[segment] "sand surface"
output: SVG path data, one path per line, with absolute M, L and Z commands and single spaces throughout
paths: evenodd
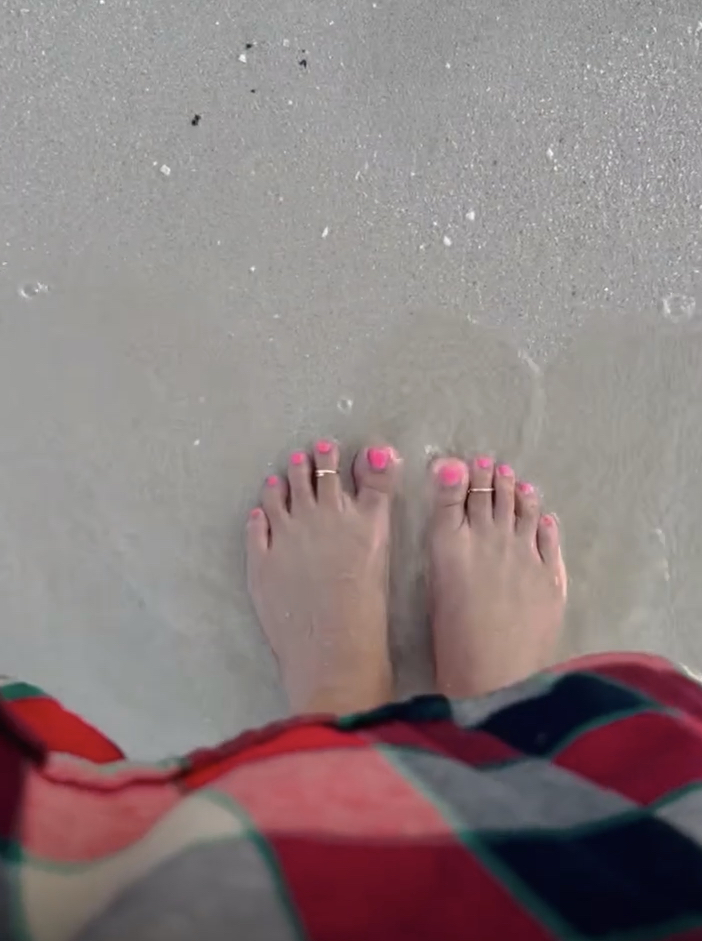
M 119 739 L 136 756 L 150 756 L 207 743 L 282 713 L 275 669 L 246 602 L 240 528 L 261 479 L 292 448 L 332 433 L 352 449 L 367 435 L 386 435 L 407 457 L 407 484 L 398 514 L 393 599 L 393 641 L 403 692 L 427 688 L 427 638 L 421 587 L 421 475 L 431 450 L 492 451 L 538 483 L 565 527 L 572 591 L 563 653 L 622 647 L 657 650 L 702 670 L 702 496 L 702 288 L 702 14 L 698 1 L 448 0 L 189 2 L 185 0 L 5 0 L 0 9 L 0 559 L 1 670 L 48 687 Z

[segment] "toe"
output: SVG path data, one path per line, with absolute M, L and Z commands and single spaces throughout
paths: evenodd
M 353 471 L 357 492 L 357 502 L 362 508 L 371 510 L 381 507 L 387 507 L 397 488 L 400 461 L 396 453 L 390 446 L 372 446 L 359 452 L 354 462 Z
M 430 479 L 433 507 L 433 515 L 437 526 L 445 526 L 452 529 L 456 529 L 464 523 L 466 518 L 466 500 L 468 492 L 469 474 L 469 469 L 465 462 L 451 458 L 442 458 L 434 462 L 430 469 Z
M 538 494 L 533 485 L 527 482 L 521 481 L 516 485 L 515 502 L 516 530 L 518 536 L 522 537 L 532 543 L 534 542 L 540 514 L 540 503 Z
M 269 544 L 269 527 L 268 520 L 264 511 L 259 506 L 251 510 L 248 518 L 246 530 L 247 550 L 249 556 L 254 556 L 259 555 L 268 550 Z
M 494 463 L 491 457 L 483 456 L 475 459 L 472 463 L 470 470 L 470 488 L 468 492 L 467 507 L 467 518 L 471 526 L 482 526 L 490 524 L 493 519 L 493 471 Z
M 537 547 L 540 555 L 546 565 L 552 567 L 556 567 L 560 559 L 560 537 L 559 528 L 555 517 L 549 514 L 541 516 L 538 522 L 537 531 Z
M 514 526 L 515 506 L 515 473 L 509 464 L 500 464 L 495 468 L 494 483 L 495 490 L 494 497 L 494 519 L 501 526 L 511 530 Z
M 271 475 L 266 478 L 263 489 L 261 500 L 265 516 L 267 517 L 267 526 L 273 529 L 288 516 L 287 503 L 287 485 L 285 480 L 276 475 Z
M 339 465 L 339 449 L 334 442 L 327 440 L 319 440 L 315 446 L 314 455 L 316 474 L 316 490 L 318 503 L 323 506 L 340 507 L 342 502 L 342 489 L 338 473 Z
M 305 451 L 296 451 L 291 454 L 288 463 L 288 478 L 290 494 L 290 511 L 293 516 L 300 511 L 304 512 L 314 506 L 316 500 L 313 488 L 311 464 L 309 457 Z

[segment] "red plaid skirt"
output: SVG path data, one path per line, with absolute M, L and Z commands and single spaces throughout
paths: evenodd
M 115 744 L 34 686 L 8 681 L 0 690 L 1 807 L 0 938 L 28 941 L 218 941 L 222 939 L 342 941 L 608 939 L 702 939 L 702 690 L 692 678 L 662 659 L 640 655 L 608 655 L 577 660 L 481 699 L 455 702 L 434 695 L 339 719 L 325 716 L 294 719 L 249 732 L 219 746 L 155 764 L 128 762 Z

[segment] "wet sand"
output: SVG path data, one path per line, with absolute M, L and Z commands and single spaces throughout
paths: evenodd
M 438 11 L 414 0 L 304 5 L 261 0 L 249 7 L 97 3 L 74 9 L 49 1 L 0 12 L 0 331 L 0 565 L 3 669 L 55 691 L 141 757 L 190 748 L 276 716 L 284 709 L 274 667 L 246 600 L 240 528 L 263 476 L 293 448 L 330 433 L 344 442 L 348 459 L 365 436 L 387 436 L 406 455 L 407 481 L 398 509 L 393 586 L 393 647 L 403 693 L 426 689 L 430 680 L 421 577 L 422 473 L 433 450 L 495 453 L 538 484 L 564 525 L 572 591 L 563 654 L 620 647 L 658 651 L 702 670 L 699 471 L 702 454 L 702 351 L 699 231 L 702 218 L 702 26 L 696 4 L 676 0 L 662 13 L 655 4 L 603 3 L 449 4 Z

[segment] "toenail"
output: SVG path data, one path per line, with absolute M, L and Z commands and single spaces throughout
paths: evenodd
M 388 465 L 390 456 L 389 449 L 385 448 L 378 448 L 372 447 L 367 449 L 367 457 L 370 467 L 375 471 L 384 471 Z
M 549 515 L 543 516 L 541 521 L 544 526 L 548 527 L 552 527 L 555 525 L 555 521 L 553 517 Z
M 304 452 L 299 451 L 292 454 L 290 459 L 292 464 L 297 466 L 301 465 L 305 462 L 306 456 Z
M 275 475 L 271 475 L 266 478 L 266 484 L 270 487 L 276 487 L 279 483 L 279 478 Z
M 249 514 L 249 518 L 253 521 L 259 519 L 263 516 L 263 511 L 261 508 L 257 507 L 251 510 Z
M 526 495 L 533 493 L 534 489 L 533 485 L 527 482 L 521 482 L 517 485 L 520 492 Z
M 320 440 L 316 446 L 317 451 L 321 454 L 328 454 L 332 451 L 333 445 L 331 441 L 325 440 Z
M 492 465 L 492 459 L 488 457 L 482 457 L 477 460 L 477 465 L 482 469 L 489 469 Z
M 513 471 L 511 467 L 507 464 L 500 464 L 497 469 L 500 476 L 506 477 L 510 477 L 513 475 Z
M 464 472 L 462 466 L 455 464 L 448 464 L 441 467 L 439 471 L 439 476 L 443 485 L 448 486 L 455 486 L 462 482 L 464 478 Z

